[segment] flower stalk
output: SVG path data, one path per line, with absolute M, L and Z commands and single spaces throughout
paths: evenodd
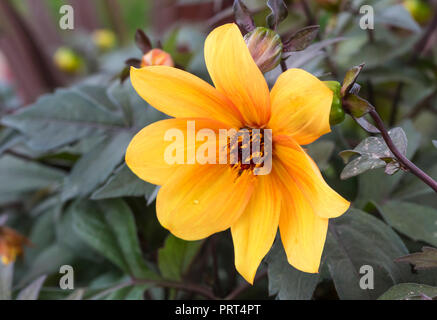
M 376 110 L 373 107 L 369 112 L 369 114 L 375 122 L 376 126 L 380 131 L 383 138 L 391 152 L 393 153 L 398 161 L 402 166 L 402 167 L 406 169 L 415 175 L 434 190 L 437 194 L 437 182 L 418 167 L 399 151 L 393 142 L 385 127 L 383 122 Z

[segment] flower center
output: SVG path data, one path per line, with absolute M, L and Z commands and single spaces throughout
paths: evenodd
M 245 171 L 250 171 L 257 175 L 263 173 L 259 173 L 261 169 L 265 169 L 266 165 L 271 164 L 272 150 L 272 135 L 270 129 L 259 129 L 246 127 L 240 129 L 238 132 L 230 137 L 230 141 L 228 145 L 228 149 L 230 157 L 230 163 L 232 168 L 238 171 L 239 176 Z

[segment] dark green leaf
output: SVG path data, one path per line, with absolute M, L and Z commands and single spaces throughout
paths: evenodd
M 148 289 L 151 286 L 147 284 L 146 285 L 142 285 L 132 286 L 126 287 L 113 292 L 106 297 L 105 300 L 143 300 L 144 298 L 144 291 Z
M 362 65 L 356 66 L 354 67 L 347 71 L 347 72 L 343 81 L 343 84 L 341 90 L 341 94 L 344 98 L 345 95 L 349 93 L 349 91 L 355 83 L 360 73 L 364 66 L 364 64 L 360 64 Z
M 63 246 L 56 244 L 52 244 L 44 249 L 32 262 L 28 269 L 27 273 L 19 280 L 18 287 L 25 285 L 30 281 L 33 281 L 35 278 L 45 274 L 57 273 L 62 265 L 67 265 L 72 263 L 74 259 L 74 254 L 67 248 Z
M 85 293 L 85 289 L 77 289 L 65 298 L 65 300 L 82 300 Z
M 115 198 L 117 197 L 134 196 L 136 197 L 145 196 L 148 201 L 148 203 L 155 191 L 156 186 L 144 181 L 139 178 L 128 168 L 126 164 L 121 165 L 104 185 L 93 193 L 92 198 L 96 200 L 100 199 Z
M 388 223 L 402 233 L 415 240 L 424 241 L 437 247 L 437 210 L 433 208 L 412 203 L 396 201 L 389 201 L 380 207 L 381 214 Z
M 135 42 L 137 46 L 142 52 L 144 54 L 145 54 L 152 49 L 152 45 L 150 40 L 148 36 L 145 34 L 143 30 L 139 29 L 138 28 L 135 34 Z
M 21 290 L 17 296 L 16 300 L 37 300 L 42 286 L 46 279 L 46 275 L 44 275 L 35 280 L 25 288 Z
M 323 141 L 317 141 L 309 145 L 308 144 L 307 151 L 308 153 L 311 157 L 317 164 L 318 166 L 321 170 L 325 170 L 329 165 L 329 161 L 335 148 L 335 143 L 331 141 L 325 141 L 321 140 Z
M 413 175 L 407 175 L 404 180 L 401 187 L 396 190 L 394 197 L 400 200 L 409 199 L 420 196 L 434 193 L 433 189 L 432 189 L 422 181 Z M 434 166 L 427 170 L 426 171 L 433 179 L 437 179 L 437 165 Z
M 340 155 L 346 163 L 349 161 L 351 156 L 355 155 L 359 155 L 359 157 L 353 160 L 346 165 L 341 174 L 341 179 L 346 179 L 360 174 L 366 171 L 383 167 L 397 160 L 387 146 L 382 137 L 369 137 L 364 140 L 353 150 L 347 150 L 340 152 Z M 395 128 L 389 131 L 389 134 L 397 148 L 402 154 L 406 155 L 408 141 L 405 133 L 402 128 Z
M 253 31 L 251 30 L 255 29 L 255 24 L 253 20 L 252 16 L 249 11 L 245 4 L 240 0 L 235 0 L 233 6 L 234 14 L 236 23 L 247 33 Z
M 386 166 L 386 163 L 381 159 L 366 155 L 364 155 L 355 159 L 347 164 L 343 170 L 340 176 L 343 180 L 356 176 L 366 171 Z M 345 153 L 339 154 L 344 157 Z M 346 151 L 348 154 L 350 152 Z
M 366 115 L 369 111 L 373 109 L 373 106 L 366 100 L 354 94 L 349 94 L 344 98 L 344 102 L 343 102 L 345 107 L 354 118 L 360 118 Z
M 420 189 L 424 186 L 428 189 L 432 190 L 421 181 L 412 175 L 405 174 L 405 171 L 399 171 L 396 175 L 390 176 L 385 176 L 383 180 L 381 178 L 384 174 L 384 170 L 376 169 L 364 173 L 359 176 L 359 189 L 360 191 L 356 200 L 355 201 L 355 206 L 362 209 L 370 200 L 378 203 L 385 200 L 395 189 L 399 184 L 403 177 L 408 178 L 411 176 L 412 181 L 407 183 L 416 186 Z M 410 120 L 401 124 L 407 136 L 408 140 L 407 152 L 406 154 L 408 158 L 412 158 L 416 152 L 420 144 L 421 137 L 412 124 Z M 375 188 L 375 184 L 380 187 Z
M 405 262 L 413 264 L 416 270 L 420 270 L 432 268 L 437 268 L 437 249 L 430 247 L 423 247 L 421 252 L 410 254 L 396 259 L 397 262 Z
M 360 126 L 362 128 L 368 132 L 371 133 L 380 133 L 380 130 L 378 129 L 373 125 L 366 120 L 365 117 L 361 117 L 359 118 L 354 118 L 354 119 Z
M 339 218 L 330 220 L 328 235 L 325 247 L 325 253 L 327 264 L 338 294 L 341 299 L 375 299 L 394 284 L 402 282 L 409 274 L 409 266 L 396 264 L 393 259 L 408 253 L 407 249 L 395 232 L 388 226 L 381 221 L 368 214 L 356 209 L 351 209 Z M 360 268 L 365 265 L 370 265 L 374 271 L 374 290 L 363 290 L 359 285 L 361 277 Z
M 174 280 L 180 280 L 189 267 L 200 248 L 202 244 L 202 241 L 186 241 L 178 238 L 170 234 L 166 240 L 163 248 L 159 249 L 158 254 L 158 263 L 162 276 L 167 279 Z
M 152 277 L 154 275 L 145 265 L 139 245 L 134 218 L 128 206 L 121 200 L 108 200 L 96 202 L 83 200 L 74 204 L 75 215 L 74 216 L 74 223 L 77 233 L 92 247 L 116 265 L 126 272 L 137 277 Z
M 7 265 L 4 265 L 0 260 L 0 300 L 9 300 L 11 299 L 12 291 L 12 287 L 14 268 L 14 263 L 11 263 Z
M 134 66 L 132 67 L 139 68 L 141 67 L 141 60 L 136 58 L 130 58 L 125 61 L 125 64 L 129 67 Z M 123 72 L 122 76 L 125 76 L 126 72 Z M 129 74 L 129 68 L 127 71 L 127 74 Z
M 90 194 L 93 191 L 108 178 L 118 164 L 119 165 L 124 157 L 125 151 L 132 137 L 132 134 L 128 132 L 121 132 L 114 136 L 109 136 L 100 143 L 90 152 L 84 155 L 74 166 L 69 176 L 65 180 L 62 195 L 63 201 L 68 200 L 78 196 L 82 196 Z
M 8 183 L 0 183 L 0 194 L 22 193 L 36 190 L 45 189 L 48 191 L 52 191 L 58 189 L 61 184 L 65 174 L 62 171 L 45 166 L 29 160 L 25 160 L 15 157 L 7 155 L 4 155 L 0 157 L 0 181 Z
M 136 132 L 149 124 L 168 117 L 147 104 L 135 91 L 130 82 L 127 82 L 123 84 L 115 83 L 107 89 L 108 98 L 123 111 L 126 126 L 132 127 L 132 131 Z
M 313 26 L 309 26 L 299 30 L 295 33 L 287 40 L 284 43 L 283 48 L 284 52 L 292 52 L 301 51 L 307 48 L 313 41 L 319 32 L 320 26 L 317 25 Z
M 298 52 L 284 52 L 282 56 L 285 59 L 290 58 L 286 61 L 289 68 L 299 68 L 308 64 L 315 59 L 321 56 L 326 55 L 326 51 L 325 49 L 332 45 L 346 39 L 338 36 L 337 38 L 328 39 L 315 43 L 311 45 L 306 49 Z
M 278 26 L 281 22 L 287 18 L 288 14 L 288 9 L 283 0 L 268 0 L 266 5 L 270 8 L 271 12 L 272 13 L 268 15 L 266 19 L 268 27 L 271 29 L 276 30 Z
M 394 286 L 378 298 L 380 300 L 421 300 L 425 297 L 423 295 L 427 296 L 432 298 L 437 296 L 437 287 L 433 287 L 426 285 L 411 283 L 403 283 Z
M 404 5 L 399 4 L 397 5 L 393 5 L 389 6 L 376 15 L 375 22 L 384 24 L 412 31 L 417 33 L 421 33 L 421 29 L 417 22 L 413 19 L 411 15 L 406 9 Z
M 52 218 L 54 226 L 51 227 L 55 229 L 55 240 L 57 244 L 67 249 L 72 252 L 76 256 L 87 260 L 87 262 L 95 263 L 99 263 L 103 260 L 100 256 L 96 255 L 94 250 L 87 244 L 77 232 L 74 226 L 75 216 L 75 210 L 74 206 L 70 205 L 63 210 L 59 210 L 59 212 L 55 212 L 55 216 Z
M 37 102 L 13 115 L 7 116 L 2 119 L 2 123 L 18 130 L 25 134 L 28 138 L 27 144 L 31 147 L 37 150 L 50 150 L 78 140 L 87 137 L 99 135 L 105 132 L 117 132 L 123 129 L 124 121 L 121 114 L 113 112 L 113 108 L 101 103 L 95 99 L 95 97 L 89 95 L 90 90 L 96 92 L 101 91 L 101 87 L 93 86 L 87 90 L 82 87 L 75 87 L 68 89 L 59 89 L 53 94 L 43 96 L 37 100 Z
M 10 128 L 6 128 L 0 131 L 0 154 L 4 152 L 6 150 L 15 146 L 16 145 L 25 141 L 25 137 L 15 130 Z
M 319 280 L 319 275 L 307 273 L 300 271 L 291 266 L 288 262 L 280 239 L 278 238 L 267 257 L 269 288 L 269 295 L 277 295 L 277 298 L 281 300 L 307 300 L 311 298 Z

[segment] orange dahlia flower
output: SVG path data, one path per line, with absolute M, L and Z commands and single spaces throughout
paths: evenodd
M 174 67 L 174 63 L 172 58 L 171 55 L 164 51 L 160 49 L 155 48 L 144 54 L 141 60 L 141 67 L 152 66 L 156 66 L 161 65 L 165 66 Z
M 0 254 L 1 262 L 6 265 L 10 263 L 15 261 L 17 256 L 21 255 L 23 252 L 23 247 L 26 245 L 30 245 L 30 241 L 25 237 L 20 234 L 14 230 L 5 226 L 0 226 Z
M 311 143 L 330 131 L 329 117 L 333 93 L 319 80 L 304 70 L 291 69 L 281 74 L 270 92 L 267 83 L 252 57 L 236 24 L 227 24 L 217 28 L 210 33 L 205 43 L 205 62 L 215 87 L 193 75 L 178 69 L 162 66 L 154 66 L 131 70 L 131 81 L 138 94 L 154 107 L 175 118 L 156 122 L 143 129 L 133 138 L 126 152 L 126 163 L 135 174 L 142 179 L 161 186 L 156 201 L 157 216 L 161 224 L 176 236 L 186 240 L 198 240 L 230 228 L 235 250 L 235 264 L 238 271 L 248 282 L 252 283 L 258 266 L 273 244 L 278 228 L 290 264 L 304 272 L 317 273 L 328 227 L 328 219 L 340 216 L 348 209 L 349 203 L 328 186 L 316 165 L 301 146 Z M 187 133 L 187 121 L 195 121 L 196 129 L 207 128 L 217 133 L 221 129 L 272 129 L 272 169 L 269 175 L 254 175 L 251 165 L 169 163 L 164 160 L 164 154 L 170 142 L 163 138 L 167 130 L 175 128 Z M 185 156 L 193 151 L 187 143 L 180 146 Z M 201 143 L 196 140 L 195 147 L 199 147 Z

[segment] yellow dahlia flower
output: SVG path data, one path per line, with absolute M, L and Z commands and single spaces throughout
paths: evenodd
M 333 94 L 327 86 L 306 71 L 292 68 L 280 75 L 270 93 L 264 77 L 254 61 L 237 26 L 233 24 L 227 24 L 217 28 L 210 33 L 205 43 L 205 62 L 215 87 L 193 75 L 178 69 L 162 66 L 154 66 L 131 70 L 131 81 L 138 94 L 154 107 L 175 118 L 156 122 L 143 129 L 133 138 L 126 152 L 126 163 L 135 174 L 142 179 L 161 186 L 156 201 L 157 216 L 161 224 L 176 236 L 186 240 L 198 240 L 230 228 L 235 248 L 235 264 L 238 271 L 248 282 L 252 283 L 258 266 L 273 244 L 278 228 L 290 264 L 304 272 L 317 273 L 328 227 L 328 219 L 340 216 L 348 209 L 349 203 L 328 186 L 316 165 L 300 145 L 307 145 L 330 131 L 329 117 Z M 236 164 L 186 163 L 169 164 L 164 155 L 171 142 L 164 138 L 167 130 L 178 129 L 186 134 L 188 121 L 194 121 L 197 130 L 206 128 L 218 133 L 220 129 L 272 129 L 272 169 L 269 175 L 253 175 L 253 165 Z M 186 158 L 194 149 L 187 143 L 180 146 Z M 195 149 L 203 144 L 196 140 Z

